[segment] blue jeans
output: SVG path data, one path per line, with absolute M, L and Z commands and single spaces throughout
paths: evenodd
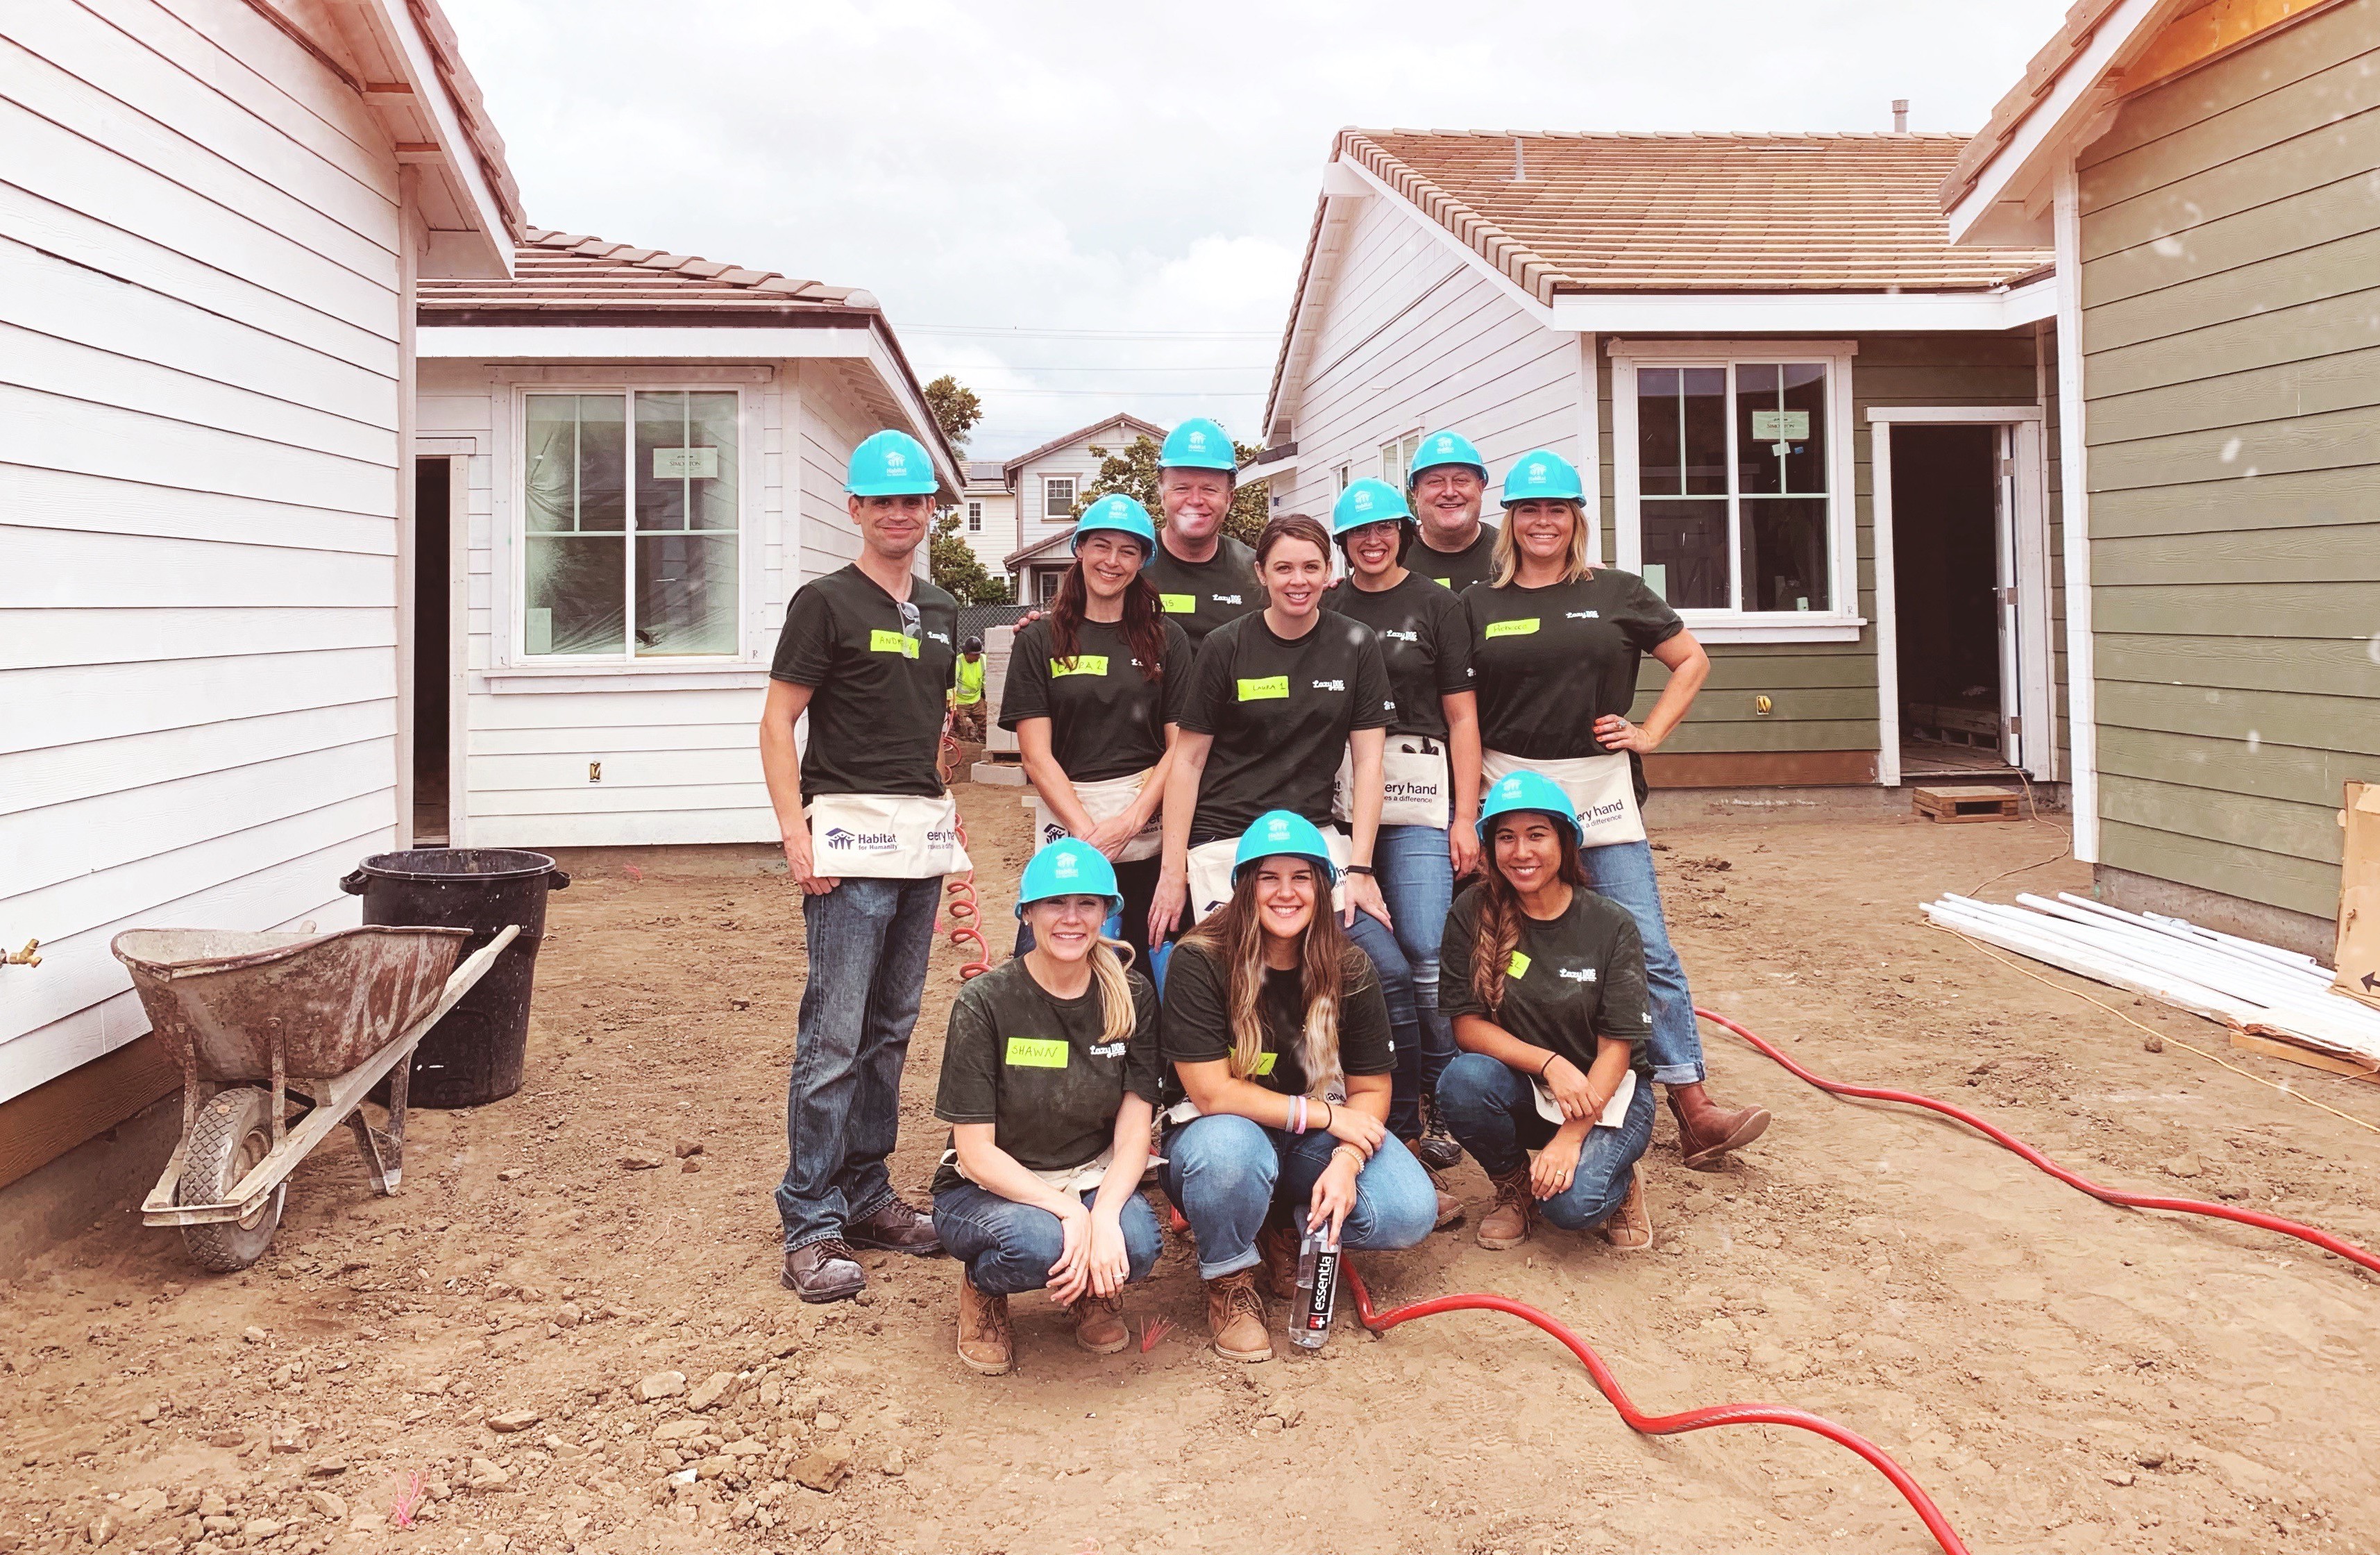
M 788 1250 L 843 1234 L 847 1222 L 867 1219 L 894 1197 L 885 1162 L 896 1144 L 899 1085 L 929 965 L 941 892 L 941 876 L 912 880 L 844 878 L 832 892 L 803 898 L 808 977 L 797 1015 L 796 1050 L 790 1072 L 787 1102 L 788 1166 L 775 1195 Z
M 1407 1051 L 1418 1051 L 1423 1044 L 1415 1003 L 1414 973 L 1404 952 L 1392 931 L 1370 914 L 1358 909 L 1354 925 L 1344 930 L 1348 938 L 1370 960 L 1378 975 L 1390 1028 L 1390 1040 L 1400 1062 Z
M 1438 1101 L 1449 1130 L 1491 1177 L 1525 1167 L 1528 1149 L 1544 1147 L 1560 1126 L 1543 1118 L 1535 1108 L 1533 1085 L 1526 1076 L 1485 1053 L 1459 1053 L 1439 1080 Z M 1623 1203 L 1630 1185 L 1632 1166 L 1648 1148 L 1655 1108 L 1652 1085 L 1639 1084 L 1620 1128 L 1592 1127 L 1582 1144 L 1572 1185 L 1540 1204 L 1545 1219 L 1564 1230 L 1583 1230 L 1598 1224 Z
M 933 1223 L 946 1251 L 965 1263 L 974 1288 L 989 1295 L 1012 1295 L 1045 1288 L 1050 1269 L 1063 1253 L 1063 1230 L 1058 1217 L 1042 1208 L 1014 1202 L 967 1182 L 934 1196 Z M 1128 1257 L 1128 1282 L 1138 1282 L 1148 1278 L 1162 1249 L 1162 1235 L 1155 1214 L 1143 1196 L 1135 1192 L 1123 1205 L 1119 1220 Z M 1079 1196 L 1087 1208 L 1096 1197 L 1095 1190 Z
M 1375 858 L 1378 886 L 1394 922 L 1393 936 L 1408 965 L 1418 1041 L 1411 1049 L 1400 1046 L 1389 1124 L 1400 1138 L 1412 1139 L 1421 1131 L 1420 1099 L 1434 1091 L 1439 1075 L 1457 1051 L 1449 1023 L 1439 1013 L 1438 990 L 1440 941 L 1452 899 L 1453 878 L 1445 829 L 1383 824 L 1377 833 Z
M 1237 1114 L 1204 1115 L 1169 1132 L 1164 1146 L 1166 1191 L 1194 1230 L 1201 1280 L 1217 1279 L 1258 1262 L 1255 1238 L 1277 1206 L 1302 1228 L 1314 1184 L 1329 1163 L 1337 1137 L 1317 1128 L 1302 1135 L 1269 1128 Z M 1435 1228 L 1437 1194 L 1427 1173 L 1394 1136 L 1389 1136 L 1358 1175 L 1354 1205 L 1342 1226 L 1342 1246 L 1350 1250 L 1388 1250 L 1415 1245 Z
M 1668 1087 L 1703 1082 L 1706 1071 L 1693 1001 L 1682 966 L 1667 933 L 1650 844 L 1643 840 L 1585 849 L 1581 856 L 1593 890 L 1626 909 L 1637 924 L 1644 951 L 1652 1027 L 1648 1046 L 1656 1081 Z

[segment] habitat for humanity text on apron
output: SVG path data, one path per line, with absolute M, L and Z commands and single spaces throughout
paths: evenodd
M 810 829 L 813 869 L 820 875 L 836 877 L 917 879 L 968 870 L 972 864 L 959 838 L 957 803 L 949 794 L 935 797 L 878 795 L 819 795 L 806 811 Z

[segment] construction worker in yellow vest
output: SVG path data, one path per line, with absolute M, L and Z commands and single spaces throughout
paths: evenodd
M 986 735 L 983 698 L 986 669 L 981 638 L 973 635 L 965 639 L 961 655 L 956 665 L 956 680 L 949 695 L 953 711 L 953 732 L 960 740 L 982 743 Z

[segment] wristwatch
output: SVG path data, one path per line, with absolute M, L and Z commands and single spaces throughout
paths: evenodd
M 1364 864 L 1350 864 L 1344 868 L 1342 873 L 1354 875 L 1375 876 L 1374 866 Z

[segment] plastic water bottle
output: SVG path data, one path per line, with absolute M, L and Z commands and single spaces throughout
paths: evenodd
M 1293 1344 L 1305 1349 L 1319 1349 L 1327 1342 L 1333 1318 L 1340 1249 L 1327 1224 L 1320 1228 L 1309 1228 L 1302 1237 L 1297 1271 L 1297 1297 L 1292 1313 L 1288 1337 Z

